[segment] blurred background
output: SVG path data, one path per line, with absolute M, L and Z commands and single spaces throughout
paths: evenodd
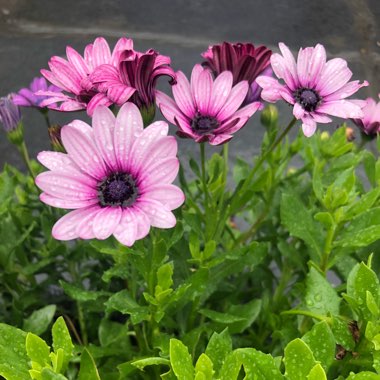
M 224 41 L 237 42 L 251 42 L 257 45 L 263 44 L 277 52 L 279 41 L 285 42 L 293 52 L 297 52 L 299 47 L 312 46 L 319 42 L 326 46 L 329 58 L 341 57 L 347 60 L 354 74 L 353 79 L 368 80 L 372 86 L 360 90 L 357 97 L 364 98 L 368 96 L 376 97 L 380 90 L 380 0 L 321 0 L 315 1 L 293 0 L 191 0 L 67 0 L 63 1 L 45 0 L 0 0 L 0 79 L 1 97 L 29 85 L 33 77 L 38 76 L 40 68 L 48 68 L 47 63 L 52 55 L 65 55 L 65 45 L 70 45 L 82 54 L 84 47 L 98 36 L 105 36 L 112 48 L 118 38 L 124 36 L 133 38 L 136 50 L 144 51 L 153 48 L 172 58 L 172 66 L 189 74 L 194 64 L 202 61 L 200 55 L 210 44 Z M 41 150 L 51 149 L 43 116 L 37 111 L 23 108 L 26 141 L 33 157 Z M 257 152 L 264 131 L 259 122 L 259 115 L 255 115 L 231 142 L 230 151 L 232 155 L 250 157 Z M 23 170 L 23 165 L 14 147 L 7 140 L 2 130 L 0 136 L 0 165 L 10 162 Z M 87 119 L 85 112 L 60 114 L 51 110 L 50 117 L 53 122 L 64 124 L 76 118 Z M 180 140 L 180 154 L 198 155 L 198 147 L 190 140 Z M 283 102 L 280 106 L 284 125 L 291 119 L 291 109 Z M 160 78 L 159 88 L 170 91 L 165 79 Z M 162 117 L 157 110 L 157 119 Z

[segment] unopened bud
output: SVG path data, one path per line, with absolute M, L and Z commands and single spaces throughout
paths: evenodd
M 321 133 L 320 137 L 321 141 L 325 141 L 329 139 L 330 138 L 330 134 L 326 131 L 325 131 Z
M 66 153 L 66 151 L 62 143 L 61 136 L 61 131 L 62 127 L 59 125 L 52 125 L 48 127 L 48 130 L 49 136 L 51 143 L 51 145 L 54 151 L 65 153 Z
M 16 145 L 20 145 L 23 141 L 23 127 L 21 119 L 21 113 L 19 107 L 15 105 L 10 96 L 0 98 L 0 121 L 3 125 L 5 131 L 6 131 L 9 141 Z
M 346 138 L 348 142 L 354 141 L 356 137 L 355 134 L 354 129 L 349 127 L 347 127 L 345 132 Z
M 153 120 L 155 115 L 155 106 L 154 104 L 149 106 L 148 107 L 144 106 L 141 107 L 140 110 L 142 116 L 144 127 L 145 127 L 152 123 Z
M 275 126 L 278 122 L 278 112 L 277 108 L 273 105 L 269 105 L 262 111 L 261 116 L 261 121 L 264 126 L 268 127 Z

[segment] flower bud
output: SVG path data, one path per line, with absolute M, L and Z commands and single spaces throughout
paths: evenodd
M 355 138 L 355 133 L 353 128 L 347 127 L 346 126 L 345 136 L 346 134 L 346 139 L 349 143 L 350 142 L 354 141 L 356 137 Z
M 143 123 L 145 127 L 151 124 L 153 121 L 155 114 L 155 104 L 148 106 L 143 106 L 140 108 L 140 112 L 143 120 Z
M 321 141 L 325 141 L 329 139 L 330 137 L 330 136 L 329 132 L 325 131 L 323 131 L 320 136 Z
M 21 118 L 21 113 L 19 107 L 15 105 L 10 96 L 0 98 L 0 120 L 7 134 L 8 139 L 14 144 L 18 145 L 22 143 L 23 139 L 23 128 Z
M 275 126 L 278 122 L 278 112 L 277 108 L 273 105 L 269 105 L 262 111 L 261 116 L 261 121 L 264 126 L 268 127 Z
M 61 132 L 62 126 L 55 124 L 57 125 L 52 125 L 48 127 L 48 130 L 49 136 L 53 150 L 59 152 L 66 153 L 66 151 L 62 143 L 61 136 Z

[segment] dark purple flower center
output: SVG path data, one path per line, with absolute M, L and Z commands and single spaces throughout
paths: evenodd
M 135 181 L 131 175 L 124 173 L 113 173 L 107 177 L 101 182 L 97 185 L 99 203 L 103 207 L 109 206 L 116 207 L 118 206 L 125 207 L 131 206 L 135 201 L 138 195 L 138 189 Z
M 91 100 L 98 92 L 95 90 L 85 91 L 87 90 L 82 90 L 78 96 L 77 94 L 77 100 L 82 103 L 88 104 Z
M 298 103 L 308 112 L 314 112 L 321 100 L 321 98 L 317 92 L 315 90 L 306 88 L 300 88 L 294 92 L 294 96 Z
M 208 133 L 219 127 L 219 123 L 217 119 L 215 117 L 211 116 L 206 116 L 202 115 L 198 112 L 197 112 L 192 121 L 191 126 L 194 131 L 201 135 L 204 134 Z

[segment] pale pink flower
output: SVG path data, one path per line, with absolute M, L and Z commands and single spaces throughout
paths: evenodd
M 207 141 L 213 145 L 223 144 L 231 139 L 234 133 L 243 127 L 251 116 L 255 113 L 260 106 L 260 102 L 254 102 L 240 108 L 247 94 L 249 86 L 247 81 L 241 81 L 233 87 L 233 74 L 229 71 L 224 71 L 213 81 L 210 71 L 198 64 L 193 67 L 190 84 L 186 77 L 181 71 L 177 71 L 177 83 L 172 88 L 174 100 L 160 91 L 156 92 L 157 103 L 162 113 L 167 120 L 178 127 L 177 134 L 181 137 L 193 138 L 198 143 Z
M 171 211 L 183 203 L 184 195 L 180 188 L 172 184 L 178 172 L 179 164 L 177 157 L 177 143 L 175 137 L 167 136 L 168 124 L 162 121 L 157 121 L 144 129 L 141 115 L 137 107 L 131 103 L 126 103 L 121 108 L 116 118 L 106 106 L 100 106 L 95 109 L 93 117 L 93 128 L 81 121 L 76 120 L 62 128 L 61 135 L 62 141 L 67 154 L 47 151 L 39 153 L 38 160 L 50 170 L 37 176 L 36 183 L 43 191 L 39 198 L 50 206 L 68 209 L 75 209 L 64 216 L 54 225 L 52 233 L 54 238 L 61 240 L 69 240 L 77 238 L 88 239 L 105 239 L 113 235 L 122 244 L 130 246 L 137 240 L 147 236 L 151 226 L 162 228 L 172 228 L 176 223 L 176 218 Z
M 356 92 L 362 87 L 368 85 L 367 81 L 361 84 L 357 81 L 349 81 L 352 75 L 346 61 L 340 58 L 336 58 L 326 61 L 326 50 L 320 43 L 313 47 L 301 48 L 298 54 L 297 62 L 288 47 L 281 42 L 279 45 L 282 55 L 274 53 L 271 57 L 271 65 L 276 76 L 286 83 L 282 84 L 277 80 L 267 76 L 261 76 L 257 78 L 257 82 L 263 89 L 261 96 L 265 100 L 273 103 L 282 98 L 293 106 L 293 113 L 296 118 L 302 120 L 302 127 L 304 134 L 308 137 L 314 134 L 318 123 L 328 123 L 332 121 L 328 115 L 344 118 L 361 118 L 363 114 L 362 109 L 365 105 L 365 101 L 360 100 L 344 99 Z
M 107 63 L 113 67 L 117 66 L 121 52 L 127 49 L 133 49 L 133 40 L 125 38 L 120 38 L 113 49 L 112 53 L 106 40 L 101 37 L 97 37 L 93 43 L 86 46 L 83 57 L 75 50 L 69 46 L 66 49 L 67 60 L 57 56 L 53 56 L 48 63 L 51 71 L 43 69 L 41 71 L 42 75 L 48 80 L 69 94 L 47 91 L 40 91 L 36 94 L 47 96 L 49 97 L 41 103 L 41 106 L 61 111 L 74 111 L 86 109 L 88 114 L 91 116 L 97 106 L 102 105 L 108 106 L 114 103 L 106 96 L 106 90 L 100 86 L 91 82 L 89 78 L 90 74 L 98 67 Z M 132 95 L 132 89 L 129 94 Z M 61 103 L 57 106 L 55 103 Z
M 352 119 L 355 124 L 361 129 L 361 131 L 368 135 L 375 135 L 380 132 L 380 102 L 376 102 L 373 98 L 369 98 L 365 101 L 367 102 L 366 106 L 362 109 L 364 114 L 363 118 L 358 118 Z M 380 98 L 380 93 L 379 96 Z

